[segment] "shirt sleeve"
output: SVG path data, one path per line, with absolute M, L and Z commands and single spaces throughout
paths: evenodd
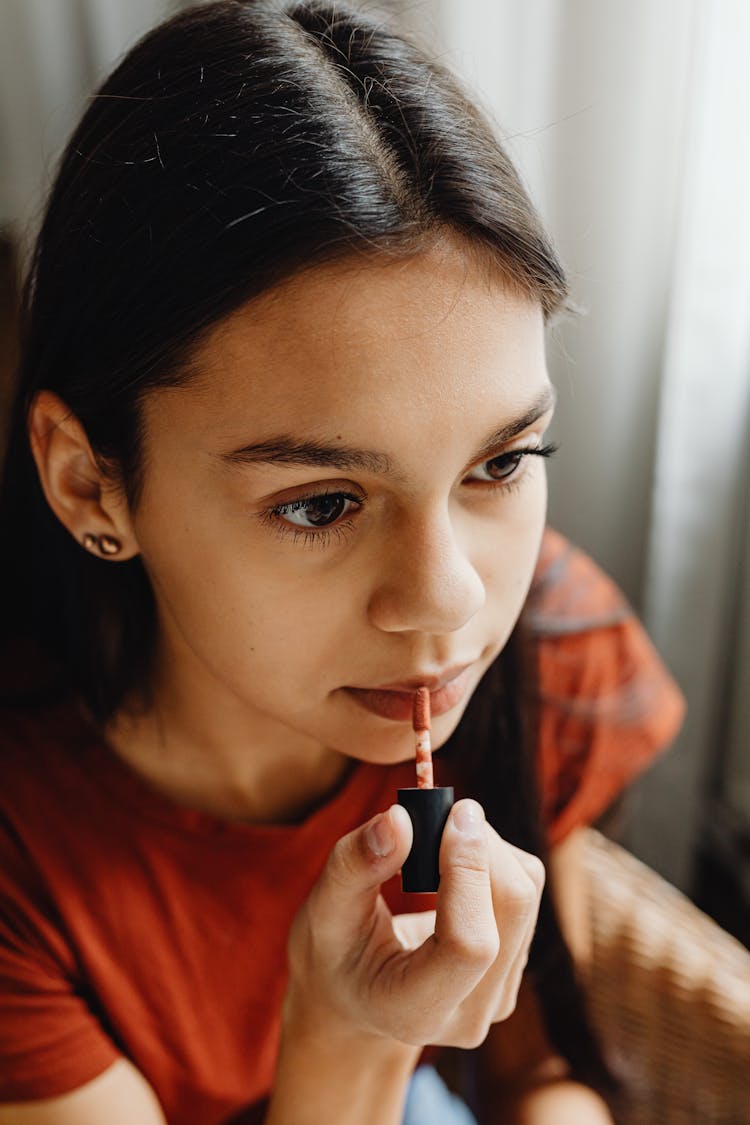
M 657 652 L 646 631 L 616 584 L 585 554 L 567 543 L 555 559 L 556 580 L 545 596 L 538 590 L 533 607 L 533 631 L 537 654 L 539 718 L 538 735 L 538 761 L 543 813 L 551 846 L 559 842 L 576 827 L 594 822 L 623 790 L 672 744 L 684 720 L 687 701 Z
M 121 1055 L 98 1022 L 77 985 L 75 959 L 54 919 L 54 912 L 28 858 L 0 818 L 0 1102 L 23 1101 L 57 1096 L 79 1087 L 99 1075 Z

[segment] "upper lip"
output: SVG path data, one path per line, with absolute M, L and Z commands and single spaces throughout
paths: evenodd
M 379 691 L 390 691 L 413 692 L 421 687 L 425 687 L 431 692 L 437 691 L 456 678 L 469 667 L 473 662 L 454 666 L 437 673 L 427 674 L 407 678 L 397 682 L 381 685 L 366 690 Z

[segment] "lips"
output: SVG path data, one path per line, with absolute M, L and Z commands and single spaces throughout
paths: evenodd
M 344 689 L 353 699 L 361 707 L 384 718 L 402 722 L 410 721 L 412 716 L 414 693 L 419 686 L 427 686 L 430 691 L 430 710 L 433 717 L 440 716 L 455 707 L 464 696 L 469 685 L 471 665 L 462 667 L 456 675 L 456 670 L 449 670 L 439 677 L 426 677 L 419 680 L 408 680 L 392 686 L 367 689 L 348 687 Z
M 427 687 L 430 692 L 436 692 L 457 678 L 470 667 L 472 662 L 454 666 L 445 670 L 441 674 L 434 676 L 411 677 L 402 681 L 381 685 L 369 690 L 381 691 L 413 692 L 422 687 Z

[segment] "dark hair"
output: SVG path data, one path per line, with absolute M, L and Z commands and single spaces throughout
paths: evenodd
M 402 32 L 337 0 L 219 0 L 186 10 L 144 35 L 95 94 L 61 157 L 22 291 L 19 372 L 0 493 L 0 583 L 2 644 L 6 659 L 5 704 L 25 705 L 70 696 L 81 699 L 97 723 L 104 723 L 134 690 L 147 699 L 156 625 L 152 590 L 140 558 L 111 564 L 86 552 L 55 517 L 44 498 L 27 439 L 28 417 L 34 394 L 44 387 L 57 393 L 83 426 L 100 469 L 121 484 L 133 510 L 143 489 L 141 405 L 151 389 L 190 381 L 192 351 L 210 329 L 239 306 L 306 268 L 358 255 L 404 257 L 418 253 L 447 232 L 461 239 L 468 254 L 541 306 L 546 321 L 567 305 L 568 288 L 562 267 L 492 126 L 452 75 Z M 458 731 L 476 744 L 481 715 L 483 745 L 503 748 L 491 757 L 498 777 L 482 773 L 483 800 L 489 777 L 495 789 L 490 816 L 503 834 L 546 855 L 531 771 L 533 749 L 521 733 L 515 642 L 480 686 Z M 553 964 L 539 992 L 553 1043 L 583 1079 L 605 1090 L 608 1075 L 588 1026 L 547 888 L 530 965 Z M 34 680 L 10 683 L 24 645 Z

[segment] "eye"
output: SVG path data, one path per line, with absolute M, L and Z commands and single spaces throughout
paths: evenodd
M 487 481 L 501 481 L 514 475 L 525 455 L 524 451 L 519 450 L 511 453 L 501 455 L 480 465 L 472 473 L 481 475 L 472 478 Z
M 480 482 L 493 483 L 503 487 L 509 487 L 521 474 L 518 470 L 526 457 L 531 456 L 551 457 L 557 450 L 558 446 L 551 444 L 539 447 L 515 449 L 484 462 L 472 471 L 472 475 L 466 479 Z
M 366 503 L 365 497 L 343 491 L 315 492 L 285 503 L 276 505 L 259 513 L 259 519 L 281 537 L 290 537 L 296 541 L 301 539 L 305 546 L 326 547 L 334 537 L 340 542 L 355 528 L 356 520 L 352 518 Z M 502 495 L 520 487 L 526 475 L 520 467 L 525 458 L 532 456 L 551 457 L 559 447 L 551 444 L 541 447 L 518 449 L 497 456 L 477 466 L 466 480 L 471 484 Z
M 360 498 L 341 492 L 332 492 L 299 498 L 286 504 L 276 506 L 270 511 L 275 518 L 283 519 L 287 523 L 306 530 L 325 527 L 336 522 L 351 509 L 349 505 L 360 502 Z
M 260 513 L 261 522 L 267 525 L 281 538 L 291 537 L 295 541 L 302 540 L 304 546 L 325 547 L 334 536 L 340 541 L 354 525 L 354 520 L 343 518 L 363 506 L 363 498 L 346 492 L 333 491 L 306 495 L 284 504 L 279 504 Z

